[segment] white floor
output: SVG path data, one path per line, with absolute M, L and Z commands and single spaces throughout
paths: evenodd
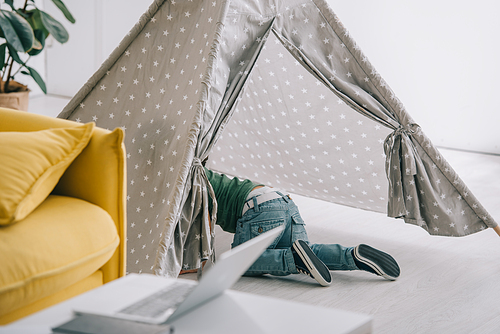
M 29 99 L 29 104 L 28 111 L 33 113 L 46 115 L 48 116 L 55 117 L 61 112 L 68 102 L 69 102 L 70 98 L 66 97 L 59 96 L 41 95 L 37 95 Z
M 362 272 L 332 272 L 333 283 L 330 287 L 322 288 L 306 277 L 301 278 L 291 277 L 242 278 L 236 285 L 237 290 L 370 314 L 374 317 L 374 333 L 454 333 L 500 333 L 500 237 L 491 229 L 463 238 L 451 238 L 430 236 L 421 228 L 405 224 L 400 220 L 388 218 L 384 215 L 323 202 L 312 199 L 293 196 L 306 223 L 310 240 L 316 243 L 338 243 L 348 246 L 366 243 L 388 252 L 396 258 L 402 269 L 402 276 L 396 282 L 389 282 L 370 274 Z M 500 156 L 483 155 L 447 150 L 441 150 L 447 159 L 495 219 L 500 222 L 500 202 L 497 197 L 500 192 Z M 217 248 L 219 253 L 229 246 L 232 236 L 218 229 Z
M 374 333 L 386 334 L 417 333 L 500 333 L 500 237 L 491 229 L 463 238 L 431 237 L 423 230 L 377 213 L 359 210 L 298 196 L 293 196 L 307 225 L 310 241 L 318 243 L 338 243 L 348 246 L 366 243 L 389 252 L 398 260 L 402 270 L 402 276 L 395 282 L 389 282 L 364 272 L 333 272 L 333 284 L 325 289 L 307 277 L 300 275 L 285 277 L 242 278 L 234 288 L 243 291 L 324 306 L 366 313 L 374 316 Z M 476 196 L 496 220 L 500 222 L 500 156 L 488 155 L 442 149 L 443 154 Z M 34 97 L 30 103 L 30 112 L 56 116 L 69 100 L 57 97 Z M 231 235 L 217 229 L 216 247 L 219 254 L 230 247 Z M 192 274 L 185 278 L 194 278 Z

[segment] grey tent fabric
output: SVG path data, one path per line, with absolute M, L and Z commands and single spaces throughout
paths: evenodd
M 86 123 L 92 121 L 105 128 L 121 127 L 125 129 L 128 167 L 128 272 L 151 272 L 175 278 L 181 269 L 195 269 L 213 255 L 213 228 L 217 217 L 208 213 L 208 200 L 213 192 L 202 167 L 202 161 L 214 170 L 251 179 L 292 192 L 324 200 L 388 214 L 424 228 L 432 235 L 463 236 L 497 225 L 471 193 L 410 116 L 385 82 L 375 70 L 326 3 L 322 0 L 252 1 L 157 1 L 153 5 L 101 67 L 58 116 Z
M 207 109 L 206 105 L 212 99 L 218 99 L 225 89 L 214 85 L 213 64 L 216 58 L 217 44 L 227 3 L 219 1 L 214 3 L 155 1 L 129 34 L 63 110 L 59 117 L 84 122 L 94 121 L 100 126 L 106 128 L 122 127 L 126 134 L 125 143 L 127 151 L 128 183 L 128 203 L 127 272 L 154 272 L 165 276 L 176 277 L 181 269 L 194 269 L 199 267 L 202 260 L 213 254 L 207 200 L 210 188 L 200 162 L 203 155 L 205 141 L 198 138 L 199 134 L 204 135 L 216 114 Z M 214 215 L 211 225 L 217 220 Z

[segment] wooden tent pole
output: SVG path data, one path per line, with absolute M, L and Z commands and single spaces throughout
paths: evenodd
M 500 236 L 500 225 L 497 225 L 497 226 L 493 228 L 498 235 Z

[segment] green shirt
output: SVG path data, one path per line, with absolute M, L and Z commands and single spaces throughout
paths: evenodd
M 257 186 L 262 185 L 253 182 L 250 180 L 240 180 L 236 177 L 230 178 L 223 174 L 219 174 L 205 168 L 205 172 L 214 191 L 218 206 L 217 213 L 217 219 L 216 223 L 226 232 L 235 233 L 237 220 L 241 217 L 244 204 L 249 193 Z M 212 204 L 210 201 L 209 206 L 209 210 L 212 211 Z

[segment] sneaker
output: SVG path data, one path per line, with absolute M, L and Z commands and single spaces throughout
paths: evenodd
M 319 284 L 323 286 L 327 286 L 331 284 L 331 275 L 329 270 L 327 266 L 318 258 L 307 244 L 307 243 L 302 240 L 298 240 L 293 243 L 291 248 L 297 270 L 301 273 L 305 274 L 315 279 Z
M 395 259 L 390 255 L 365 244 L 361 244 L 354 248 L 352 252 L 355 263 L 359 269 L 370 272 L 389 280 L 395 280 L 400 274 L 400 269 Z

